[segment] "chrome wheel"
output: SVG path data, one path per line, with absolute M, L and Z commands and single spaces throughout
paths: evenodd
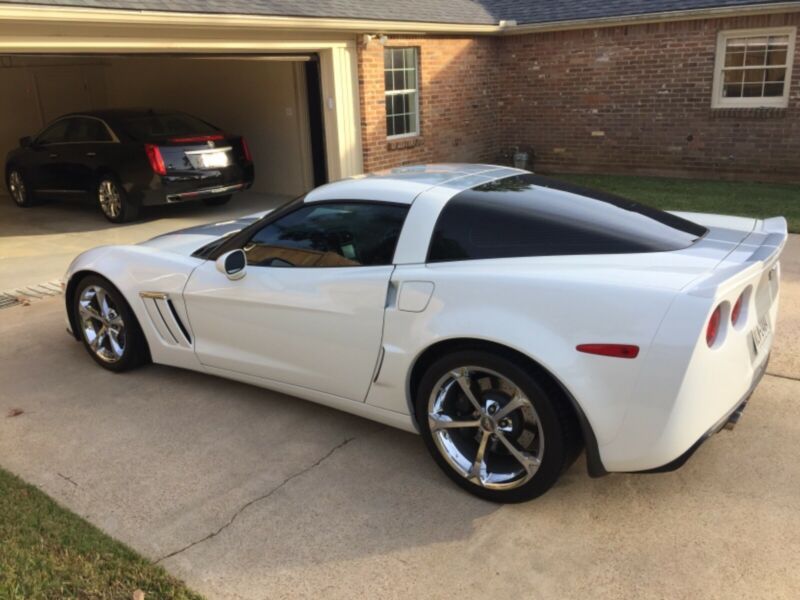
M 107 363 L 114 363 L 120 360 L 125 352 L 126 338 L 126 331 L 125 324 L 108 292 L 95 284 L 85 288 L 81 293 L 78 304 L 78 311 L 83 335 L 90 348 L 98 358 Z
M 544 454 L 545 442 L 542 426 L 533 405 L 521 389 L 510 380 L 497 372 L 480 367 L 465 366 L 450 371 L 434 385 L 428 403 L 428 420 L 433 440 L 440 453 L 455 471 L 471 482 L 486 489 L 505 490 L 519 487 L 531 480 L 538 470 Z
M 13 199 L 20 206 L 24 205 L 26 201 L 26 189 L 22 177 L 17 170 L 11 172 L 9 179 L 9 189 Z
M 109 179 L 105 179 L 99 184 L 98 193 L 99 201 L 101 208 L 106 216 L 111 219 L 117 219 L 121 215 L 122 209 L 122 199 L 120 191 L 114 181 Z

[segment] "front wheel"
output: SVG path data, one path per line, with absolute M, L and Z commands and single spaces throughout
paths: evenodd
M 147 362 L 149 355 L 146 340 L 134 314 L 122 295 L 108 280 L 98 276 L 87 276 L 77 285 L 72 302 L 74 319 L 87 352 L 101 366 L 109 370 L 117 372 L 129 370 Z
M 33 203 L 33 199 L 27 187 L 23 176 L 20 170 L 15 168 L 8 173 L 7 180 L 7 186 L 12 198 L 17 206 L 22 207 L 30 207 Z
M 97 195 L 98 203 L 105 217 L 112 223 L 121 223 L 135 220 L 138 215 L 138 206 L 131 203 L 124 189 L 120 184 L 116 177 L 109 175 L 104 175 L 99 180 L 97 187 Z
M 431 366 L 422 378 L 416 400 L 416 408 L 422 435 L 431 454 L 442 470 L 456 483 L 474 495 L 496 502 L 520 502 L 535 498 L 547 491 L 576 457 L 580 444 L 574 419 L 557 392 L 538 380 L 519 364 L 502 356 L 479 350 L 464 350 L 442 357 Z

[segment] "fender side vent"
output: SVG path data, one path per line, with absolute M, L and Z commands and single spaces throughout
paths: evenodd
M 174 319 L 185 338 L 190 345 L 192 342 L 191 337 L 182 321 L 177 312 L 171 299 L 167 298 L 166 302 Z
M 140 295 L 155 328 L 163 341 L 172 346 L 177 345 L 187 348 L 191 348 L 191 340 L 188 330 L 180 318 L 168 294 L 157 292 L 141 292 Z

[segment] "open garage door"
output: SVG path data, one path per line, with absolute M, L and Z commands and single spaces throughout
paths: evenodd
M 4 156 L 19 143 L 19 138 L 37 133 L 45 124 L 66 113 L 118 108 L 149 108 L 184 112 L 209 122 L 227 132 L 244 136 L 248 143 L 257 174 L 251 191 L 268 195 L 297 196 L 327 179 L 318 62 L 315 54 L 280 55 L 244 56 L 178 55 L 4 56 L 0 66 L 0 134 L 0 154 Z

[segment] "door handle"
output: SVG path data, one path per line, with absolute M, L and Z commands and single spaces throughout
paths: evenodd
M 96 156 L 96 152 L 87 152 L 86 155 L 88 157 L 94 157 Z

